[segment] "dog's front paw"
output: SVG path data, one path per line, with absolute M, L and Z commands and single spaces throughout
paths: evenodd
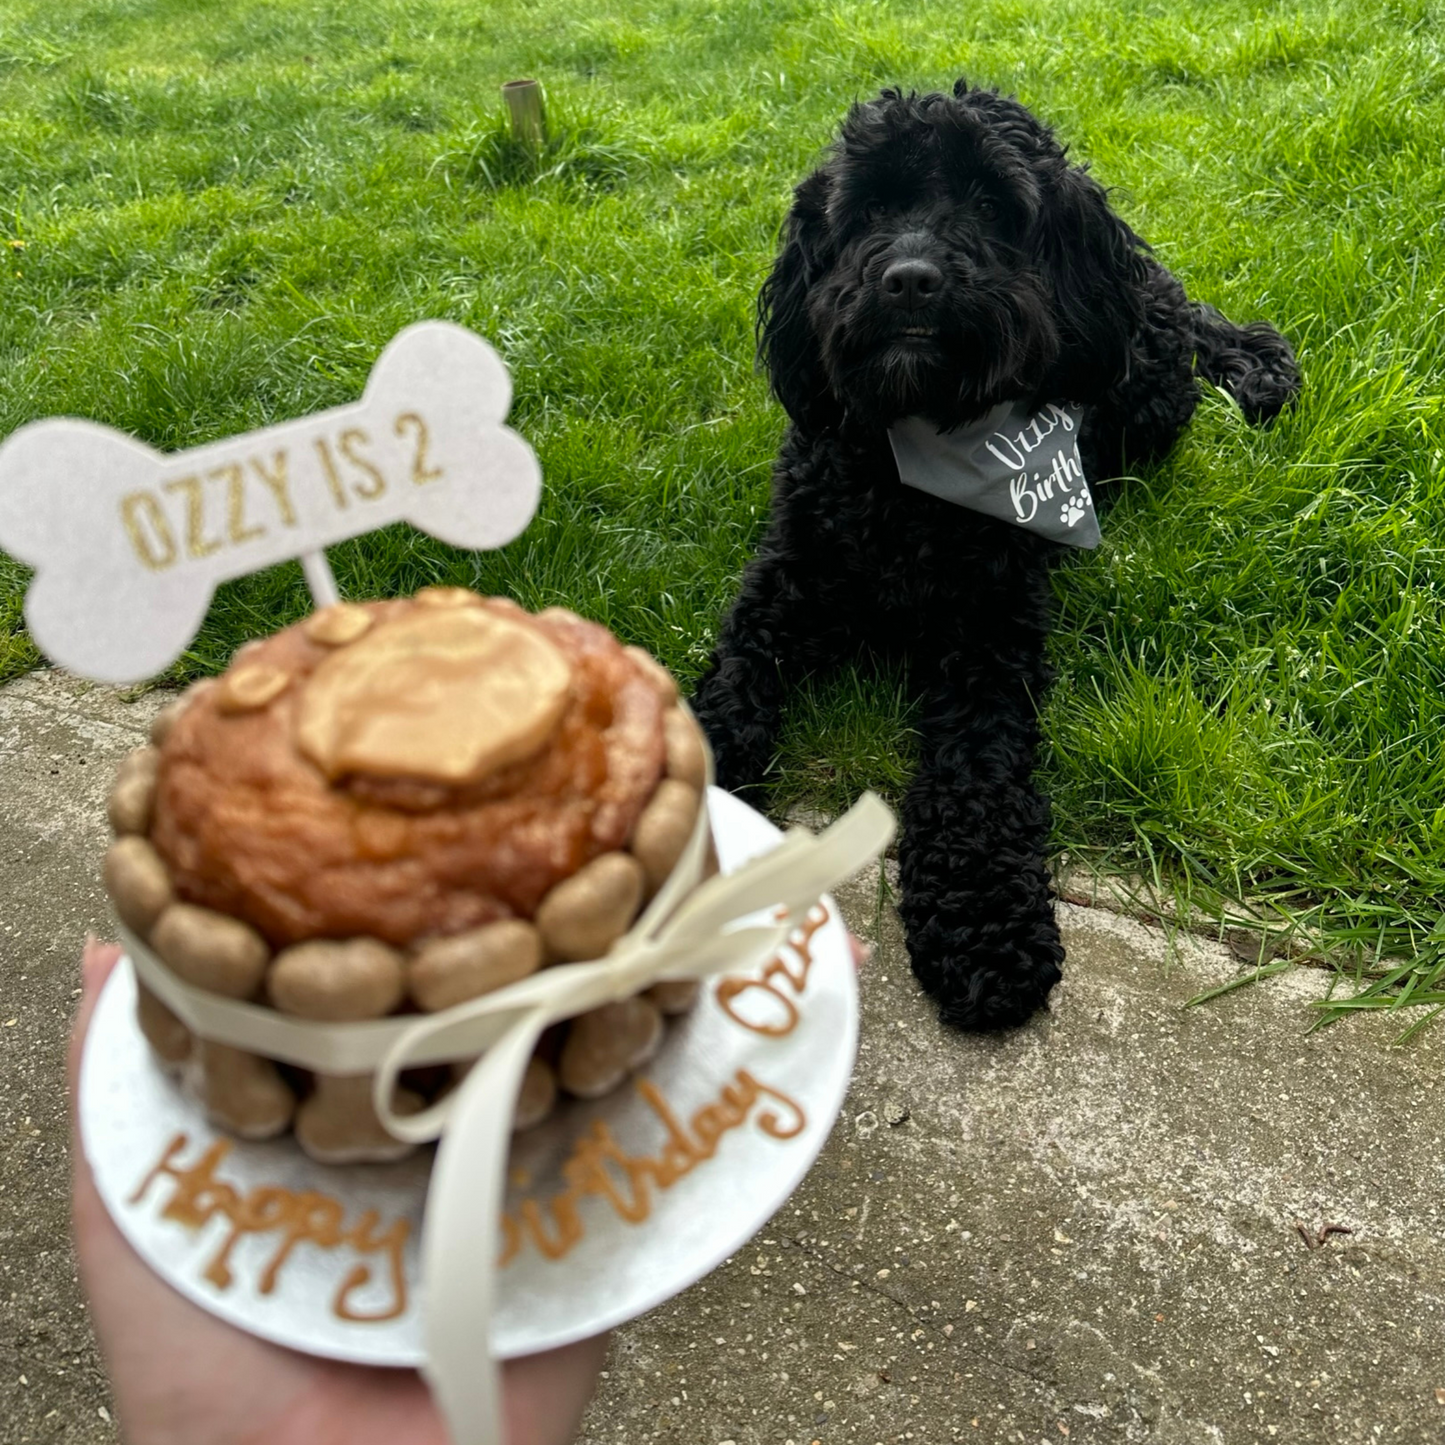
M 922 987 L 937 1004 L 942 1022 L 969 1031 L 997 1030 L 1021 1025 L 1046 1002 L 1050 990 L 1060 980 L 1064 950 L 1052 917 L 1029 928 L 1010 930 L 1007 937 L 988 937 L 988 930 L 967 926 L 949 930 L 934 917 L 917 922 L 906 917 L 911 966 Z

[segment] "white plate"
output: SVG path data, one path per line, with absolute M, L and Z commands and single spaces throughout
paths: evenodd
M 781 971 L 728 998 L 712 980 L 692 1014 L 671 1022 L 662 1051 L 633 1083 L 594 1103 L 572 1102 L 514 1143 L 505 1210 L 516 1221 L 529 1200 L 555 1225 L 554 1201 L 579 1177 L 576 1150 L 604 1124 L 616 1146 L 606 1173 L 626 1211 L 636 1191 L 621 1158 L 670 1160 L 675 1177 L 665 1189 L 646 1182 L 648 1217 L 632 1223 L 597 1188 L 571 1196 L 581 1233 L 560 1258 L 548 1258 L 528 1240 L 502 1270 L 491 1347 L 499 1359 L 528 1354 L 587 1337 L 644 1313 L 705 1275 L 755 1233 L 794 1191 L 828 1136 L 851 1075 L 857 1040 L 857 994 L 846 930 L 831 899 L 823 900 L 829 916 L 807 943 L 812 962 L 800 992 Z M 373 1365 L 417 1366 L 422 1359 L 418 1248 L 431 1151 L 396 1165 L 329 1167 L 312 1162 L 288 1137 L 260 1144 L 240 1141 L 212 1128 L 192 1100 L 158 1067 L 134 1019 L 135 979 L 125 960 L 108 981 L 92 1022 L 79 1082 L 81 1134 L 101 1196 L 124 1234 L 152 1269 L 188 1298 L 243 1330 L 308 1353 Z M 268 1293 L 260 1289 L 265 1273 L 287 1244 L 287 1224 L 237 1233 L 232 1216 L 290 1201 L 278 1191 L 313 1192 L 313 1229 L 323 1232 L 338 1206 L 343 1237 L 374 1210 L 373 1242 L 405 1220 L 408 1238 L 397 1255 L 405 1286 L 393 1286 L 386 1247 L 360 1251 L 345 1241 L 326 1248 L 304 1234 L 286 1252 Z M 720 862 L 726 872 L 776 844 L 779 832 L 749 806 L 713 788 L 708 800 Z M 342 1318 L 332 1306 L 359 1267 L 370 1274 L 347 1298 L 352 1314 L 392 1315 L 372 1322 Z M 733 1101 L 703 1117 L 722 1127 L 708 1152 L 693 1126 L 699 1111 L 726 1099 Z M 688 1144 L 672 1143 L 658 1104 L 671 1110 Z M 212 1145 L 224 1150 L 207 1177 L 195 1169 Z M 185 1135 L 168 1172 L 152 1175 L 177 1137 Z M 804 972 L 790 950 L 789 975 Z

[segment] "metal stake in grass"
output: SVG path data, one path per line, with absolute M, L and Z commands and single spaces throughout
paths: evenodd
M 500 89 L 509 109 L 511 130 L 514 140 L 533 151 L 539 151 L 546 142 L 547 134 L 541 83 L 534 79 L 520 79 L 504 83 Z

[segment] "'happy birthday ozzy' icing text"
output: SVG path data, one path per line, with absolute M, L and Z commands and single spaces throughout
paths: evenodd
M 547 1259 L 562 1259 L 582 1238 L 585 1230 L 578 1206 L 589 1195 L 604 1199 L 625 1222 L 640 1223 L 650 1216 L 653 1190 L 667 1190 L 716 1152 L 723 1136 L 753 1118 L 763 1133 L 780 1141 L 796 1137 L 807 1124 L 803 1108 L 787 1094 L 758 1080 L 751 1072 L 740 1068 L 715 1100 L 695 1110 L 685 1124 L 652 1082 L 641 1078 L 634 1087 L 666 1132 L 659 1153 L 628 1155 L 604 1121 L 596 1120 L 573 1147 L 560 1170 L 568 1187 L 543 1203 L 528 1198 L 502 1217 L 504 1244 L 500 1264 L 508 1264 L 528 1241 Z M 821 902 L 810 909 L 802 926 L 791 934 L 786 946 L 755 975 L 728 975 L 718 981 L 714 995 L 727 1018 L 744 1029 L 775 1039 L 794 1031 L 801 1015 L 793 999 L 805 993 L 813 961 L 811 940 L 832 916 Z M 744 997 L 753 1001 L 740 1009 Z
M 528 1243 L 547 1260 L 562 1260 L 583 1238 L 587 1229 L 580 1207 L 587 1197 L 604 1201 L 621 1220 L 637 1225 L 652 1216 L 654 1198 L 716 1155 L 725 1136 L 751 1122 L 768 1137 L 784 1142 L 801 1134 L 808 1121 L 803 1107 L 789 1095 L 740 1067 L 712 1099 L 682 1116 L 650 1079 L 638 1079 L 634 1087 L 664 1134 L 654 1152 L 627 1153 L 604 1120 L 595 1119 L 572 1146 L 559 1172 L 567 1187 L 543 1200 L 527 1197 L 502 1215 L 502 1266 L 512 1262 Z M 408 1307 L 402 1252 L 409 1233 L 408 1221 L 398 1220 L 382 1233 L 373 1210 L 345 1229 L 342 1203 L 316 1191 L 293 1192 L 276 1186 L 259 1186 L 243 1196 L 215 1173 L 233 1146 L 229 1140 L 216 1140 L 194 1164 L 182 1167 L 177 1161 L 190 1141 L 178 1134 L 130 1198 L 138 1205 L 161 1177 L 173 1180 L 174 1190 L 161 1207 L 161 1216 L 196 1230 L 222 1216 L 230 1229 L 202 1275 L 221 1290 L 233 1283 L 232 1252 L 247 1235 L 277 1233 L 281 1240 L 256 1285 L 262 1294 L 272 1294 L 284 1264 L 302 1243 L 328 1250 L 348 1246 L 364 1256 L 380 1253 L 387 1259 L 392 1303 L 377 1312 L 354 1309 L 349 1298 L 374 1277 L 366 1264 L 355 1265 L 339 1286 L 332 1308 L 337 1317 L 359 1323 L 381 1322 L 401 1315 Z M 748 1031 L 775 1039 L 792 1033 L 801 1019 L 796 1001 L 806 992 L 813 963 L 812 939 L 832 916 L 822 903 L 813 907 L 783 949 L 754 975 L 730 975 L 718 980 L 714 997 L 729 1020 Z
M 739 1069 L 714 1102 L 700 1107 L 684 1125 L 653 1083 L 643 1078 L 636 1083 L 637 1091 L 663 1125 L 667 1137 L 657 1155 L 627 1155 L 605 1122 L 597 1119 L 570 1152 L 561 1172 L 569 1187 L 548 1199 L 545 1208 L 532 1198 L 502 1216 L 503 1250 L 499 1263 L 505 1266 L 529 1240 L 547 1259 L 561 1259 L 582 1239 L 585 1229 L 577 1206 L 585 1196 L 602 1197 L 623 1220 L 636 1225 L 651 1215 L 653 1190 L 666 1190 L 716 1153 L 722 1136 L 753 1118 L 763 1133 L 780 1140 L 792 1139 L 807 1125 L 801 1106 L 786 1094 L 759 1082 L 748 1070 Z M 760 1101 L 766 1106 L 753 1114 Z
M 234 1278 L 230 1257 L 237 1244 L 247 1235 L 280 1234 L 280 1241 L 256 1286 L 263 1295 L 274 1292 L 281 1270 L 297 1247 L 305 1243 L 327 1251 L 346 1246 L 364 1257 L 380 1253 L 386 1260 L 390 1299 L 380 1310 L 367 1311 L 354 1308 L 350 1298 L 374 1278 L 370 1266 L 358 1263 L 344 1277 L 333 1300 L 333 1311 L 339 1319 L 361 1323 L 377 1323 L 396 1318 L 408 1309 L 403 1250 L 411 1229 L 408 1220 L 398 1219 L 380 1233 L 378 1212 L 370 1209 L 344 1229 L 344 1205 L 329 1195 L 310 1190 L 298 1192 L 275 1186 L 258 1186 L 242 1196 L 232 1185 L 216 1177 L 216 1170 L 234 1147 L 229 1139 L 216 1139 L 195 1163 L 183 1167 L 176 1161 L 189 1145 L 188 1135 L 175 1135 L 159 1161 L 128 1200 L 133 1205 L 141 1202 L 159 1178 L 173 1181 L 173 1191 L 161 1209 L 162 1216 L 197 1231 L 219 1216 L 228 1222 L 229 1232 L 202 1275 L 220 1291 L 229 1288 Z
M 781 951 L 763 968 L 759 976 L 727 975 L 718 982 L 714 993 L 718 1004 L 731 1020 L 747 1030 L 770 1037 L 783 1037 L 792 1032 L 799 1021 L 799 1011 L 793 999 L 805 991 L 813 962 L 812 938 L 831 916 L 825 906 L 818 904 L 809 911 L 803 925 L 790 936 L 786 949 Z M 749 1008 L 738 1007 L 745 998 L 753 1002 Z

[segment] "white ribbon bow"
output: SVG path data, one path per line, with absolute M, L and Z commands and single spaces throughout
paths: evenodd
M 457 1445 L 503 1445 L 500 1379 L 489 1345 L 507 1153 L 516 1094 L 537 1039 L 547 1026 L 639 992 L 654 983 L 749 970 L 769 962 L 819 897 L 880 855 L 894 834 L 894 818 L 880 799 L 869 793 L 819 836 L 793 829 L 778 846 L 732 872 L 698 883 L 709 842 L 706 807 L 677 867 L 633 929 L 602 960 L 551 967 L 502 989 L 431 1015 L 339 1024 L 307 1022 L 199 990 L 181 981 L 134 934 L 120 930 L 139 977 L 197 1036 L 328 1074 L 375 1072 L 374 1098 L 379 1118 L 395 1137 L 414 1142 L 441 1139 L 430 1181 L 421 1246 L 422 1278 L 426 1299 L 424 1372 Z M 406 1068 L 479 1056 L 458 1087 L 422 1113 L 401 1117 L 390 1108 L 397 1077 Z

